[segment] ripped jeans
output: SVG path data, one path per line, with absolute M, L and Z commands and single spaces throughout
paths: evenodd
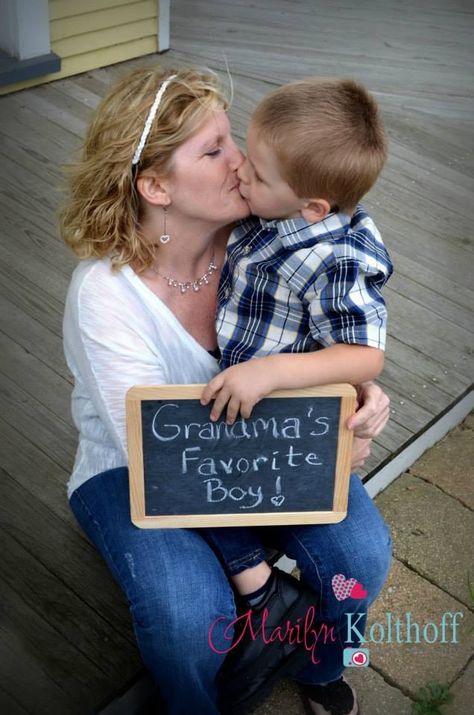
M 216 676 L 225 657 L 218 652 L 230 647 L 224 629 L 236 618 L 233 592 L 218 557 L 199 529 L 140 529 L 131 524 L 127 468 L 118 468 L 95 476 L 76 489 L 70 500 L 71 508 L 83 530 L 93 542 L 126 595 L 140 653 L 166 701 L 169 715 L 218 715 Z M 333 627 L 334 638 L 318 645 L 318 665 L 308 662 L 295 679 L 305 683 L 329 682 L 338 678 L 343 672 L 343 650 L 346 644 L 347 630 L 346 612 L 353 612 L 352 623 L 357 623 L 357 632 L 364 633 L 367 609 L 378 594 L 387 576 L 391 558 L 390 534 L 379 512 L 357 476 L 353 475 L 350 484 L 348 516 L 339 524 L 265 527 L 255 529 L 264 539 L 297 561 L 302 577 L 315 592 L 318 620 Z M 331 582 L 335 573 L 356 578 L 368 593 L 363 599 L 338 601 L 334 595 Z M 358 642 L 352 640 L 348 645 L 356 647 Z M 212 629 L 212 648 L 209 642 Z

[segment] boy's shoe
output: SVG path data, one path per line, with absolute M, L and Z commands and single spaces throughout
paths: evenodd
M 357 700 L 356 692 L 342 676 L 339 679 L 324 686 L 320 685 L 301 684 L 305 707 L 307 715 L 361 715 Z
M 244 607 L 244 614 L 251 610 L 251 620 L 254 638 L 248 628 L 248 619 L 243 619 L 240 630 L 235 634 L 234 643 L 238 640 L 244 627 L 245 631 L 237 646 L 228 655 L 219 673 L 220 709 L 226 715 L 238 715 L 257 705 L 268 693 L 276 682 L 282 678 L 294 675 L 308 662 L 309 654 L 295 637 L 289 639 L 290 629 L 285 637 L 287 630 L 287 623 L 293 627 L 301 617 L 300 625 L 303 624 L 309 607 L 316 607 L 317 598 L 315 593 L 295 578 L 273 566 L 273 581 L 262 601 L 252 608 Z M 265 642 L 279 625 L 284 641 L 277 638 L 271 642 Z M 263 623 L 266 640 L 262 636 L 262 621 L 264 613 L 268 613 Z

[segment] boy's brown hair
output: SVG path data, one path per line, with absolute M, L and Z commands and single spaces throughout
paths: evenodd
M 282 176 L 299 198 L 324 198 L 329 201 L 333 210 L 352 210 L 361 198 L 374 184 L 384 164 L 387 154 L 387 142 L 376 102 L 363 86 L 350 79 L 310 78 L 282 86 L 264 98 L 252 115 L 252 123 L 261 137 L 275 150 Z

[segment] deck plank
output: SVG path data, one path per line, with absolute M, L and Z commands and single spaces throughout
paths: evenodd
M 8 273 L 17 280 L 23 280 L 29 283 L 33 292 L 37 290 L 39 299 L 44 291 L 48 296 L 48 301 L 52 299 L 59 301 L 63 306 L 71 274 L 61 272 L 63 264 L 71 262 L 71 257 L 67 253 L 67 261 L 63 261 L 63 257 L 59 248 L 56 254 L 56 266 L 51 262 L 47 261 L 40 250 L 36 250 L 33 241 L 25 241 L 26 245 L 24 251 L 19 250 L 18 244 L 22 242 L 19 231 L 14 235 L 9 236 L 8 229 L 4 224 L 0 236 L 0 260 L 1 270 Z M 28 256 L 28 261 L 23 260 L 25 252 Z
M 54 653 L 63 641 L 69 646 L 67 652 L 61 656 L 77 696 L 87 691 L 87 682 L 97 682 L 97 689 L 89 703 L 90 709 L 107 689 L 113 689 L 115 681 L 126 672 L 130 678 L 141 668 L 130 633 L 128 639 L 114 629 L 93 609 L 85 604 L 81 598 L 71 590 L 64 587 L 64 583 L 36 560 L 15 540 L 3 533 L 1 542 L 5 545 L 0 554 L 0 562 L 2 570 L 2 594 L 7 583 L 12 595 L 7 599 L 11 602 L 12 614 L 4 612 L 5 617 L 9 617 L 10 623 L 22 614 L 14 613 L 13 602 L 21 602 L 24 613 L 23 618 L 32 624 L 29 630 L 33 633 L 35 614 L 42 623 L 44 641 L 48 652 Z M 79 679 L 87 678 L 77 691 L 74 682 L 74 672 L 77 667 Z M 104 659 L 103 654 L 104 644 L 114 651 L 116 657 Z M 42 659 L 40 649 L 38 660 Z
M 12 417 L 9 422 L 0 417 L 0 437 L 2 444 L 2 466 L 12 479 L 28 492 L 32 497 L 49 509 L 79 535 L 84 538 L 83 533 L 75 521 L 66 498 L 66 485 L 68 480 L 73 457 L 72 449 L 66 465 L 60 465 L 49 451 L 43 451 L 47 441 L 43 439 L 43 449 L 38 444 L 38 438 L 33 442 L 29 436 L 34 434 L 33 427 L 39 423 L 33 417 L 30 424 L 23 416 L 31 411 L 25 407 L 19 414 L 17 419 L 20 430 L 10 423 L 17 421 Z M 30 478 L 34 472 L 35 479 Z M 7 411 L 9 406 L 6 401 Z
M 26 656 L 35 662 L 41 662 L 43 671 L 48 674 L 48 679 L 64 692 L 67 699 L 72 699 L 76 702 L 77 712 L 90 710 L 97 698 L 104 689 L 106 678 L 99 668 L 95 665 L 68 640 L 29 606 L 24 601 L 21 593 L 12 588 L 3 580 L 0 585 L 2 597 L 2 621 L 0 628 L 7 640 L 15 634 L 22 633 L 21 643 L 17 641 Z M 18 680 L 24 684 L 21 690 L 15 692 L 24 692 L 29 686 L 28 678 L 29 674 L 25 669 L 18 674 Z M 51 603 L 65 609 L 66 603 Z M 67 596 L 63 589 L 63 597 Z M 37 594 L 44 598 L 45 594 Z
M 51 196 L 60 182 L 60 171 L 58 166 L 36 152 L 31 146 L 21 145 L 13 135 L 7 135 L 0 123 L 0 154 L 2 158 L 1 167 L 1 176 L 8 178 L 8 184 L 12 178 L 20 187 L 25 186 L 24 182 L 37 193 L 48 186 L 48 191 L 43 194 L 46 201 L 54 203 Z M 7 182 L 2 183 L 2 188 Z
M 21 250 L 28 256 L 29 260 L 47 263 L 56 270 L 59 280 L 63 279 L 63 285 L 67 285 L 67 280 L 75 263 L 69 252 L 65 248 L 57 239 L 57 229 L 53 222 L 46 219 L 42 221 L 40 216 L 35 212 L 33 205 L 29 206 L 19 222 L 19 212 L 14 210 L 13 201 L 10 196 L 4 195 L 0 201 L 2 208 L 2 234 L 0 238 L 0 247 L 4 248 L 7 254 L 12 252 L 19 258 L 17 262 L 21 263 Z
M 437 389 L 445 393 L 441 403 L 445 404 L 447 395 L 450 403 L 454 394 L 459 395 L 463 394 L 471 385 L 471 380 L 459 372 L 455 363 L 450 362 L 450 358 L 446 359 L 446 366 L 442 361 L 442 356 L 436 355 L 428 356 L 421 350 L 421 346 L 411 346 L 405 343 L 393 334 L 389 334 L 388 347 L 390 358 L 386 362 L 386 371 L 392 364 L 395 371 L 399 370 L 400 374 L 406 371 L 411 374 L 407 377 L 412 391 L 405 390 L 406 394 L 416 393 L 421 390 L 430 389 L 430 385 L 434 384 Z M 435 395 L 430 399 L 435 400 Z
M 0 686 L 0 712 L 5 713 L 9 715 L 28 715 L 28 711 L 10 694 L 6 693 Z M 16 697 L 18 697 L 18 693 L 16 693 Z
M 32 351 L 37 358 L 59 375 L 70 381 L 70 377 L 65 364 L 62 338 L 60 332 L 60 322 L 54 332 L 50 330 L 42 323 L 20 308 L 13 302 L 5 298 L 0 293 L 0 313 L 3 317 L 0 321 L 0 329 L 18 345 L 28 351 Z
M 53 84 L 45 84 L 30 90 L 28 97 L 28 107 L 32 109 L 36 115 L 47 120 L 52 126 L 57 127 L 59 132 L 66 130 L 80 139 L 83 137 L 90 117 L 90 109 L 83 103 L 58 91 Z
M 8 630 L 7 624 L 0 622 L 0 661 L 2 665 L 2 686 L 9 697 L 15 700 L 20 699 L 21 707 L 30 715 L 66 715 L 84 715 L 84 709 L 55 682 L 37 659 L 28 650 L 19 634 L 24 634 L 23 629 L 18 633 Z
M 37 397 L 29 392 L 16 381 L 3 374 L 1 378 L 1 391 L 4 407 L 3 420 L 17 430 L 25 441 L 32 444 L 54 460 L 59 467 L 69 471 L 72 467 L 74 454 L 77 442 L 77 436 L 68 411 L 59 416 L 59 409 L 52 410 Z M 38 362 L 34 360 L 36 369 L 32 376 L 31 383 L 38 393 L 41 393 L 41 387 L 48 388 L 44 383 L 43 378 L 44 372 Z
M 6 261 L 0 264 L 0 298 L 8 301 L 24 314 L 34 320 L 54 335 L 62 339 L 62 321 L 64 306 L 64 295 L 60 299 L 53 296 L 45 290 L 27 280 L 27 276 L 19 274 L 12 266 L 8 266 Z M 5 316 L 5 322 L 0 323 L 3 327 L 10 321 Z M 5 326 L 5 331 L 9 334 Z
M 70 159 L 71 152 L 80 144 L 80 138 L 67 130 L 54 125 L 47 119 L 39 115 L 28 106 L 28 91 L 2 96 L 1 135 L 11 138 L 28 151 L 32 149 L 43 164 L 52 164 L 57 166 Z
M 71 381 L 58 374 L 45 363 L 40 360 L 29 350 L 24 348 L 6 335 L 0 335 L 2 350 L 2 371 L 7 381 L 11 381 L 14 385 L 10 395 L 15 399 L 15 386 L 32 397 L 55 417 L 60 421 L 69 423 Z
M 443 274 L 429 269 L 425 266 L 421 267 L 418 261 L 403 256 L 394 246 L 391 250 L 391 255 L 395 269 L 393 279 L 390 280 L 390 288 L 394 283 L 395 279 L 401 280 L 406 279 L 418 284 L 423 288 L 427 288 L 443 298 L 449 297 L 449 306 L 459 306 L 463 309 L 471 309 L 474 302 L 474 289 L 460 285 L 458 281 L 449 278 Z M 472 331 L 472 317 L 471 315 L 470 328 Z M 450 310 L 445 305 L 443 309 Z M 412 294 L 407 292 L 411 298 Z
M 12 187 L 11 189 L 4 189 L 0 197 L 0 208 L 4 221 L 8 222 L 12 233 L 18 234 L 18 216 L 22 216 L 22 223 L 25 227 L 25 232 L 30 240 L 35 238 L 38 248 L 48 248 L 53 251 L 57 240 L 57 228 L 54 215 L 55 206 L 48 207 L 38 198 L 30 197 L 27 192 L 20 192 Z
M 0 528 L 8 535 L 19 543 L 26 551 L 87 604 L 101 615 L 111 628 L 133 641 L 131 626 L 123 595 L 109 575 L 107 569 L 91 544 L 84 539 L 78 537 L 64 521 L 56 516 L 52 510 L 33 497 L 4 470 L 0 468 Z M 116 658 L 111 648 L 106 657 Z
M 427 307 L 419 305 L 408 298 L 392 291 L 389 295 L 388 303 L 390 312 L 390 332 L 395 336 L 403 336 L 403 342 L 415 348 L 423 345 L 423 353 L 435 356 L 446 365 L 456 368 L 464 376 L 472 380 L 474 359 L 472 333 L 466 333 L 463 329 L 440 317 L 434 315 Z M 411 317 L 407 321 L 407 316 Z

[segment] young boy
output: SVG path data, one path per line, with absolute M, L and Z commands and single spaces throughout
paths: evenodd
M 386 141 L 376 104 L 365 88 L 350 80 L 314 78 L 285 85 L 264 98 L 252 116 L 247 139 L 247 159 L 239 170 L 240 190 L 254 214 L 264 220 L 246 220 L 232 232 L 219 292 L 218 329 L 222 371 L 203 390 L 202 404 L 214 401 L 210 418 L 216 421 L 227 405 L 227 423 L 233 423 L 238 415 L 248 418 L 255 403 L 275 389 L 299 388 L 337 382 L 349 382 L 355 385 L 376 378 L 383 368 L 386 330 L 386 311 L 381 291 L 393 268 L 374 223 L 358 203 L 375 182 L 386 160 Z M 272 570 L 262 558 L 263 551 L 254 531 L 247 529 L 214 529 L 205 531 L 226 564 L 237 591 L 257 610 L 283 599 L 285 586 L 277 583 L 282 574 Z M 282 619 L 290 612 L 278 606 Z

